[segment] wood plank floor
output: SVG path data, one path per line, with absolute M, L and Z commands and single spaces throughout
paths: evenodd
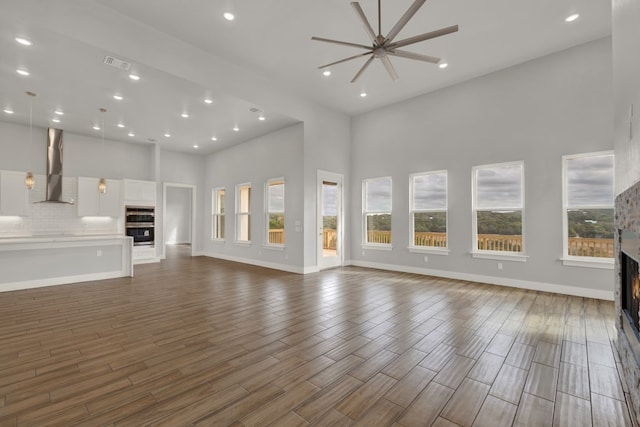
M 352 426 L 635 426 L 626 403 L 626 387 L 620 379 L 619 359 L 612 345 L 614 305 L 610 302 L 414 275 L 347 267 L 304 276 L 200 257 L 191 258 L 175 253 L 163 263 L 136 266 L 136 277 L 4 293 L 0 293 L 0 426 L 100 426 L 181 425 L 288 426 L 323 425 Z

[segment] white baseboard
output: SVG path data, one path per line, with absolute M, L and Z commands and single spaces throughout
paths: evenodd
M 69 284 L 91 281 L 110 279 L 122 277 L 128 277 L 129 275 L 122 271 L 111 271 L 113 272 L 96 273 L 80 275 L 41 279 L 17 282 L 4 283 L 0 283 L 0 292 L 12 291 L 36 288 Z
M 593 289 L 541 282 L 522 280 L 510 278 L 489 276 L 430 269 L 388 264 L 370 262 L 355 260 L 351 260 L 348 265 L 385 270 L 417 274 L 446 278 L 504 286 L 569 295 L 590 298 L 613 301 L 615 292 L 611 291 Z
M 133 260 L 133 264 L 136 265 L 143 264 L 156 263 L 161 261 L 161 258 L 159 257 L 153 257 L 155 258 L 151 258 L 135 259 Z
M 305 269 L 300 267 L 283 264 L 268 262 L 247 258 L 231 256 L 219 253 L 215 253 L 199 252 L 201 255 L 225 260 L 235 262 L 257 266 L 262 267 L 300 274 L 305 274 Z

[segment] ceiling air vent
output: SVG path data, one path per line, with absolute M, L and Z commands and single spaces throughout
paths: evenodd
M 248 109 L 250 110 L 249 111 L 256 113 L 262 111 L 257 108 L 253 107 L 252 107 Z
M 106 64 L 123 70 L 127 70 L 128 71 L 131 67 L 131 63 L 111 56 L 106 56 L 104 62 Z

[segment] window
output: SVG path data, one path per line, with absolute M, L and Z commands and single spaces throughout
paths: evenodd
M 573 259 L 600 262 L 612 263 L 614 255 L 614 155 L 610 152 L 595 153 L 567 156 L 563 156 L 563 209 L 564 261 Z
M 381 246 L 390 246 L 391 242 L 391 222 L 392 200 L 392 181 L 391 177 L 384 177 L 365 180 L 363 182 L 363 212 L 364 236 L 363 240 L 365 244 Z
M 267 180 L 266 189 L 266 220 L 268 225 L 267 230 L 267 237 L 266 241 L 268 245 L 284 245 L 285 241 L 285 202 L 285 184 L 283 178 Z
M 447 171 L 430 172 L 411 175 L 410 186 L 411 200 L 410 198 L 411 225 L 410 248 L 447 248 Z
M 224 240 L 225 236 L 225 188 L 217 188 L 212 191 L 212 239 L 217 240 Z
M 524 190 L 524 162 L 514 162 L 491 165 L 477 166 L 473 168 L 473 214 L 475 247 L 472 254 L 487 253 L 515 254 L 524 252 L 523 231 L 524 216 L 523 212 L 524 202 L 523 198 Z
M 241 184 L 236 186 L 236 242 L 243 242 L 247 243 L 251 241 L 250 216 L 250 206 L 251 184 Z

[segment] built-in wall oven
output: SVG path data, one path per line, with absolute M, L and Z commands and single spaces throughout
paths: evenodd
M 155 207 L 125 206 L 125 225 L 126 235 L 133 237 L 133 246 L 154 246 L 155 224 Z

